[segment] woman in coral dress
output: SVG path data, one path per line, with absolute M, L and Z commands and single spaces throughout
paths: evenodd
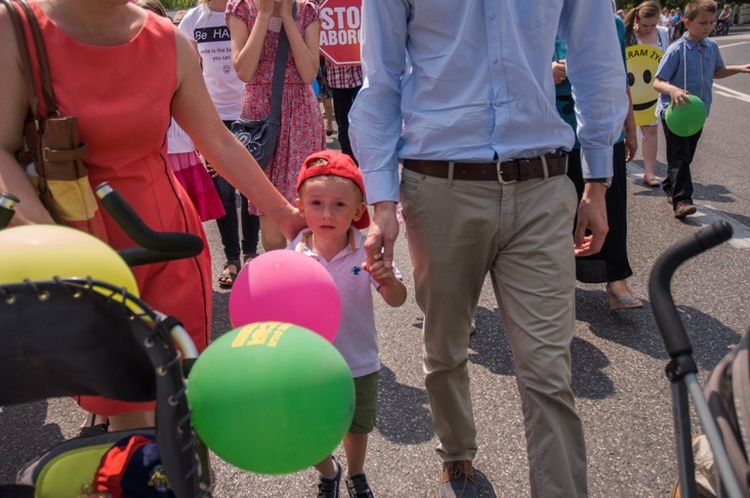
M 277 193 L 250 155 L 224 127 L 205 88 L 194 48 L 185 36 L 176 31 L 169 19 L 161 18 L 124 0 L 39 0 L 30 4 L 40 26 L 50 65 L 54 93 L 62 115 L 78 116 L 81 140 L 88 144 L 89 152 L 84 159 L 92 187 L 106 181 L 121 193 L 151 228 L 160 231 L 190 232 L 205 238 L 199 217 L 169 166 L 166 137 L 171 114 L 218 171 L 274 218 L 291 238 L 303 225 L 289 203 Z M 4 68 L 0 83 L 0 191 L 9 191 L 21 198 L 14 220 L 16 224 L 53 223 L 13 155 L 21 146 L 22 131 L 29 106 L 13 25 L 5 9 L 0 9 L 0 67 Z M 200 351 L 208 345 L 211 322 L 211 263 L 207 243 L 204 252 L 195 258 L 133 268 L 142 299 L 160 311 L 178 317 L 189 332 Z M 80 405 L 93 413 L 110 416 L 111 430 L 153 424 L 153 405 L 115 402 L 98 398 L 83 398 Z M 104 214 L 108 241 L 116 250 L 135 245 L 108 215 Z
M 326 147 L 325 131 L 319 105 L 311 85 L 316 79 L 319 67 L 318 36 L 319 32 L 318 5 L 310 0 L 231 0 L 227 4 L 227 13 L 232 42 L 232 56 L 237 74 L 245 83 L 242 99 L 241 117 L 250 120 L 260 120 L 269 115 L 275 57 L 282 24 L 289 40 L 290 52 L 287 61 L 281 110 L 281 121 L 276 150 L 266 172 L 273 184 L 291 204 L 296 198 L 296 183 L 300 167 L 307 156 Z M 286 247 L 286 240 L 272 221 L 254 204 L 250 204 L 251 214 L 260 214 L 262 241 L 265 251 Z M 292 18 L 292 5 L 296 1 L 297 7 L 296 17 Z

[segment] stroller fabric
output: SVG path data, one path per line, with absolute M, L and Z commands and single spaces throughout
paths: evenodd
M 748 440 L 750 419 L 750 332 L 744 335 L 737 347 L 724 357 L 713 371 L 704 391 L 709 406 L 718 426 L 734 472 L 742 486 L 746 498 L 749 497 L 750 469 L 747 452 L 750 445 Z M 723 496 L 717 471 L 714 477 L 714 487 L 719 497 Z

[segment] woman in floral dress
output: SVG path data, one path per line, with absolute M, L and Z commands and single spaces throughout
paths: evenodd
M 245 85 L 242 97 L 241 117 L 250 120 L 262 119 L 269 115 L 274 66 L 280 30 L 283 25 L 288 38 L 290 50 L 286 68 L 279 135 L 274 157 L 265 170 L 272 183 L 291 204 L 296 197 L 296 182 L 300 167 L 306 157 L 312 153 L 325 149 L 325 132 L 318 102 L 311 83 L 317 78 L 319 63 L 318 37 L 319 33 L 318 5 L 310 0 L 230 0 L 227 5 L 227 15 L 232 41 L 232 56 L 236 72 Z M 260 215 L 262 241 L 265 251 L 286 247 L 286 239 L 272 220 L 250 203 L 250 213 Z M 297 6 L 296 17 L 292 16 L 294 2 Z

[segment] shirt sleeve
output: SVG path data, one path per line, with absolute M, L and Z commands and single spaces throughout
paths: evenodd
M 303 30 L 304 30 L 311 24 L 319 19 L 319 5 L 311 1 L 307 1 L 302 5 L 301 12 L 297 12 L 297 17 L 302 19 L 301 25 Z M 298 19 L 298 24 L 300 24 Z
M 677 42 L 671 46 L 663 56 L 660 62 L 655 76 L 667 82 L 671 82 L 675 76 L 679 63 L 679 59 L 682 49 L 683 42 Z
M 715 72 L 725 67 L 725 64 L 722 57 L 720 49 L 718 45 L 714 43 L 712 46 L 715 54 L 714 72 Z
M 368 201 L 371 205 L 383 201 L 399 202 L 397 147 L 402 128 L 401 104 L 401 78 L 406 66 L 406 43 L 409 8 L 405 0 L 362 0 L 362 37 L 368 41 L 362 45 L 362 62 L 365 78 L 349 115 L 350 125 L 349 133 L 354 153 L 358 159 L 364 177 Z
M 195 16 L 193 11 L 189 11 L 183 18 L 178 25 L 178 29 L 184 33 L 192 42 L 195 42 L 194 28 L 195 22 L 194 20 Z
M 566 69 L 573 88 L 578 126 L 577 135 L 581 145 L 583 178 L 613 177 L 613 146 L 621 136 L 629 104 L 626 91 L 626 74 L 622 64 L 613 62 L 619 60 L 620 48 L 615 23 L 600 21 L 612 17 L 610 2 L 582 2 L 578 0 L 565 0 L 561 14 L 558 34 L 567 47 Z

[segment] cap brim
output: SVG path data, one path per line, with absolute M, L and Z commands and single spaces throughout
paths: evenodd
M 370 219 L 369 212 L 366 208 L 361 217 L 356 221 L 351 224 L 357 229 L 364 229 L 369 227 L 370 223 Z

